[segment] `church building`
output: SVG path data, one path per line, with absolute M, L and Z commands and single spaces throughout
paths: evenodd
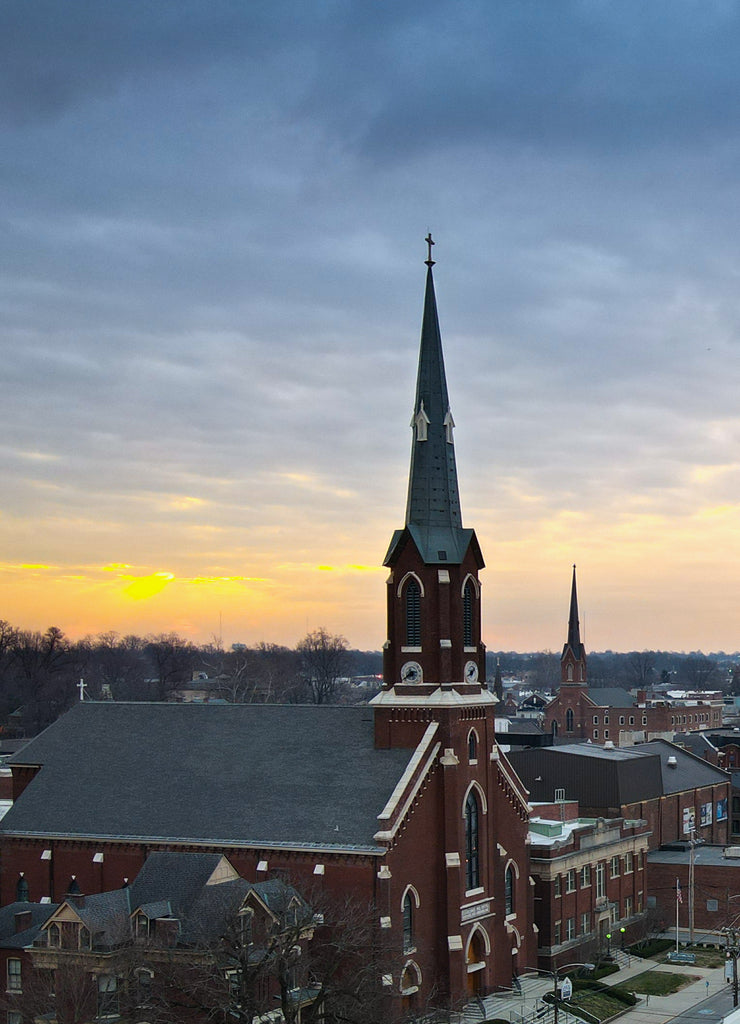
M 225 855 L 239 875 L 253 883 L 280 876 L 302 891 L 318 886 L 343 899 L 349 894 L 372 908 L 378 931 L 394 958 L 380 979 L 396 1013 L 446 1003 L 458 1006 L 474 995 L 511 987 L 513 976 L 537 965 L 528 843 L 528 794 L 495 740 L 495 697 L 487 690 L 481 626 L 481 551 L 474 530 L 463 527 L 455 457 L 453 416 L 448 395 L 434 287 L 430 236 L 417 382 L 412 418 L 412 452 L 405 522 L 393 535 L 386 557 L 387 640 L 384 645 L 384 682 L 370 706 L 172 705 L 81 702 L 12 758 L 14 804 L 0 824 L 0 899 L 4 905 L 18 899 L 62 901 L 73 877 L 82 895 L 114 890 L 136 876 L 152 851 L 184 851 Z

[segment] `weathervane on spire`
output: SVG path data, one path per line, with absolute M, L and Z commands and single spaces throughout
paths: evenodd
M 430 231 L 425 239 L 428 246 L 428 254 L 427 259 L 425 262 L 427 266 L 431 268 L 436 263 L 432 258 L 432 247 L 435 243 L 432 238 Z

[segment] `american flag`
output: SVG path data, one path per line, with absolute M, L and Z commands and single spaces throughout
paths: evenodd
M 682 892 L 679 878 L 676 881 L 676 898 L 678 903 L 681 904 L 682 902 Z

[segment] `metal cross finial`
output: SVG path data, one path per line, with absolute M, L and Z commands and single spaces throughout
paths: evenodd
M 84 679 L 81 678 L 77 686 L 80 692 L 80 701 L 84 701 L 85 697 L 84 697 L 86 686 Z
M 432 257 L 432 246 L 435 244 L 431 236 L 431 233 L 429 232 L 425 239 L 428 246 L 428 256 L 425 262 L 427 266 L 431 267 L 436 264 Z

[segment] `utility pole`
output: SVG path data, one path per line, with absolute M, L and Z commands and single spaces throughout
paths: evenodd
M 738 948 L 738 931 L 734 928 L 726 928 L 722 930 L 725 934 L 726 948 L 726 960 L 732 960 L 733 1007 L 738 1007 L 738 972 L 737 961 L 740 950 Z

